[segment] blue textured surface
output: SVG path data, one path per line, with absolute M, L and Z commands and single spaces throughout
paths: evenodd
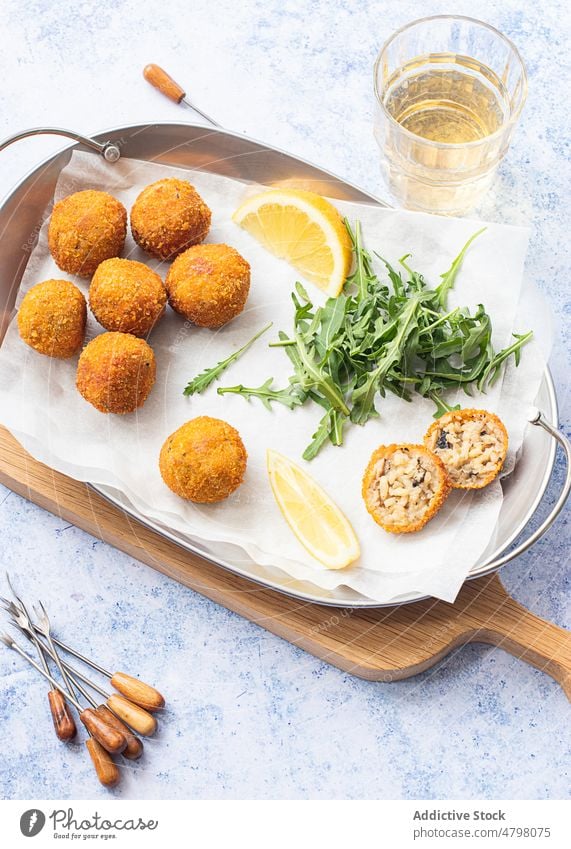
M 0 533 L 3 563 L 20 577 L 21 590 L 40 592 L 66 637 L 111 666 L 137 670 L 143 678 L 161 684 L 171 703 L 158 737 L 148 743 L 145 760 L 127 772 L 115 795 L 121 798 L 569 798 L 570 708 L 557 683 L 499 650 L 474 645 L 456 653 L 435 669 L 403 683 L 383 685 L 364 682 L 339 672 L 0 488 Z M 233 0 L 177 0 L 159 6 L 146 0 L 102 0 L 96 6 L 63 0 L 57 4 L 30 0 L 5 0 L 0 9 L 4 48 L 1 54 L 0 135 L 40 124 L 67 126 L 86 132 L 117 124 L 153 120 L 184 120 L 188 114 L 163 99 L 141 81 L 140 71 L 149 60 L 163 64 L 221 124 L 302 155 L 374 192 L 381 192 L 372 127 L 372 64 L 380 44 L 396 28 L 419 15 L 418 2 L 266 0 L 238 3 Z M 527 0 L 480 1 L 476 13 L 512 37 L 525 55 L 530 77 L 529 103 L 498 181 L 479 214 L 511 222 L 531 221 L 533 232 L 528 268 L 552 302 L 558 323 L 552 366 L 561 405 L 561 419 L 570 431 L 568 320 L 571 308 L 569 281 L 569 110 L 561 104 L 570 83 L 568 72 L 569 14 L 562 0 L 538 3 Z M 91 798 L 108 795 L 95 779 L 85 752 L 56 743 L 47 712 L 46 689 L 12 653 L 0 652 L 1 794 L 7 798 Z M 505 569 L 502 576 L 515 597 L 541 616 L 569 627 L 569 512 L 554 531 L 526 556 Z M 0 190 L 7 191 L 18 176 L 62 143 L 48 139 L 28 141 L 0 155 Z M 424 2 L 423 15 L 449 11 L 447 2 Z M 457 0 L 454 12 L 472 14 L 475 4 Z M 563 473 L 559 464 L 548 504 Z

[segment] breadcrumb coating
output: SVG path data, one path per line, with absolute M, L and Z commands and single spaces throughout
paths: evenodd
M 191 247 L 176 259 L 169 270 L 166 281 L 169 302 L 173 309 L 198 326 L 210 328 L 219 328 L 242 312 L 248 296 L 250 285 L 250 265 L 235 249 L 225 244 L 205 244 Z
M 163 260 L 172 259 L 190 246 L 201 243 L 208 233 L 211 221 L 211 211 L 196 190 L 189 182 L 167 178 L 150 184 L 138 196 L 131 210 L 131 229 L 133 237 L 139 246 L 149 254 Z
M 460 489 L 479 489 L 484 487 L 496 478 L 504 463 L 508 448 L 508 434 L 502 422 L 496 415 L 485 410 L 471 409 L 449 411 L 431 425 L 424 438 L 425 446 L 441 459 L 451 480 L 452 487 Z
M 127 213 L 123 205 L 116 199 L 106 192 L 91 190 L 86 190 L 72 194 L 61 200 L 54 206 L 48 230 L 48 243 L 50 252 L 58 267 L 66 272 L 84 277 L 91 277 L 100 263 L 109 258 L 119 256 L 123 250 L 126 235 Z
M 439 510 L 449 493 L 451 485 L 441 460 L 421 445 L 405 444 L 392 444 L 388 446 L 379 446 L 372 455 L 363 477 L 362 494 L 368 511 L 378 525 L 392 533 L 407 533 L 419 531 Z
M 99 265 L 91 281 L 89 292 L 89 305 L 96 319 L 107 330 L 129 333 L 145 338 L 164 313 L 167 301 L 166 289 L 159 275 L 142 263 L 133 260 L 113 258 L 105 261 Z
M 73 356 L 82 346 L 85 335 L 87 308 L 85 299 L 81 291 L 70 281 L 59 279 L 51 279 L 37 284 L 28 291 L 21 302 L 17 318 L 19 332 L 23 341 L 39 353 L 56 358 L 65 359 Z
M 156 363 L 152 348 L 143 340 L 129 334 L 114 332 L 108 332 L 97 336 L 85 347 L 79 359 L 76 380 L 76 386 L 81 395 L 99 411 L 105 413 L 126 414 L 132 412 L 144 404 L 154 384 L 156 375 Z
M 167 438 L 160 451 L 159 466 L 164 483 L 176 494 L 185 499 L 199 503 L 214 503 L 226 499 L 242 482 L 246 471 L 247 453 L 238 431 L 225 421 L 207 416 L 201 416 L 187 422 Z

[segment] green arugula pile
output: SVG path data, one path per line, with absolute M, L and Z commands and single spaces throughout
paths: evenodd
M 433 400 L 436 406 L 435 418 L 451 409 L 441 397 L 445 390 L 461 387 L 469 396 L 474 387 L 483 392 L 497 379 L 506 360 L 512 355 L 518 365 L 522 346 L 532 338 L 532 332 L 514 335 L 515 342 L 497 353 L 492 345 L 492 324 L 484 306 L 480 304 L 473 315 L 465 308 L 448 309 L 447 300 L 467 250 L 482 229 L 469 239 L 434 289 L 428 287 L 422 275 L 408 267 L 409 253 L 398 260 L 403 271 L 398 271 L 377 254 L 386 267 L 388 282 L 381 282 L 373 270 L 371 255 L 363 248 L 359 223 L 353 228 L 345 221 L 353 246 L 355 270 L 348 278 L 342 293 L 316 309 L 302 285 L 298 282 L 292 295 L 295 312 L 293 333 L 289 336 L 280 330 L 279 340 L 270 347 L 283 347 L 292 364 L 293 373 L 286 388 L 274 388 L 272 377 L 256 388 L 241 385 L 218 388 L 218 394 L 239 394 L 246 398 L 258 398 L 269 410 L 273 401 L 293 409 L 309 401 L 320 405 L 324 412 L 317 429 L 303 455 L 306 460 L 312 460 L 327 441 L 337 446 L 343 443 L 344 429 L 351 423 L 361 425 L 379 415 L 374 402 L 389 391 L 408 401 L 412 400 L 412 391 Z M 242 350 L 200 376 L 205 389 Z

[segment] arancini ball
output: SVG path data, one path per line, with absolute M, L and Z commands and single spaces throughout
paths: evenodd
M 26 294 L 21 302 L 17 317 L 19 333 L 23 341 L 38 352 L 48 356 L 63 359 L 71 357 L 80 349 L 84 341 L 87 313 L 86 301 L 81 291 L 70 281 L 58 279 L 50 279 L 34 285 Z
M 164 482 L 178 496 L 196 503 L 212 503 L 222 501 L 235 491 L 242 482 L 246 471 L 247 453 L 238 431 L 225 421 L 207 416 L 201 416 L 187 422 L 167 438 L 161 449 L 159 461 L 160 472 Z
M 450 492 L 451 484 L 442 461 L 423 446 L 410 444 L 392 444 L 388 446 L 381 445 L 373 452 L 363 477 L 362 494 L 367 510 L 375 521 L 388 532 L 397 534 L 417 532 L 438 512 Z
M 454 489 L 481 489 L 497 477 L 504 463 L 508 448 L 508 434 L 502 422 L 495 414 L 479 409 L 461 409 L 450 411 L 431 424 L 424 438 L 425 447 L 434 453 L 443 462 Z
M 154 385 L 156 373 L 156 364 L 153 350 L 145 341 L 130 334 L 115 332 L 108 332 L 97 336 L 85 347 L 79 358 L 76 380 L 76 386 L 82 397 L 102 413 L 128 414 L 132 412 L 143 405 Z
M 225 244 L 205 244 L 192 247 L 179 256 L 173 263 L 166 278 L 166 286 L 170 305 L 177 312 L 200 327 L 217 328 L 225 324 L 242 312 L 249 293 L 250 283 L 250 265 L 235 249 Z
M 48 230 L 48 243 L 50 252 L 58 267 L 66 272 L 84 277 L 90 277 L 102 261 L 120 255 L 124 247 L 126 234 L 127 214 L 125 207 L 115 198 L 106 192 L 93 190 L 85 190 L 70 195 L 62 199 L 54 206 Z
M 134 240 L 147 253 L 162 260 L 172 259 L 187 248 L 203 241 L 209 231 L 211 219 L 211 211 L 193 186 L 188 182 L 176 179 L 166 178 L 150 184 L 139 194 L 131 210 L 131 229 Z
M 129 333 L 139 337 L 145 337 L 165 312 L 167 296 L 163 282 L 158 274 L 142 263 L 128 259 L 112 258 L 99 265 L 91 281 L 89 292 L 89 305 L 97 321 L 107 330 Z

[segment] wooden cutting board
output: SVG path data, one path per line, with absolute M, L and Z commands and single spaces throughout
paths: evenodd
M 431 667 L 455 648 L 471 642 L 483 642 L 498 646 L 549 674 L 560 683 L 571 701 L 571 633 L 534 615 L 509 596 L 496 574 L 465 583 L 454 605 L 430 600 L 388 608 L 361 610 L 338 609 L 296 600 L 266 589 L 203 560 L 148 529 L 92 491 L 87 485 L 69 478 L 34 460 L 5 429 L 0 428 L 0 482 L 10 489 L 139 560 L 320 658 L 350 673 L 365 679 L 388 682 L 410 677 Z

